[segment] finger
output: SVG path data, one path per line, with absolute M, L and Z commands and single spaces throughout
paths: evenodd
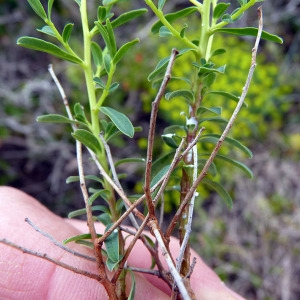
M 97 281 L 64 269 L 42 259 L 21 252 L 6 245 L 0 244 L 0 296 L 6 299 L 101 299 L 108 299 L 107 295 L 102 285 Z M 80 269 L 95 273 L 97 272 L 96 268 L 94 263 L 73 256 L 54 245 L 50 241 L 43 237 L 27 224 L 23 221 L 27 217 L 38 227 L 53 236 L 56 240 L 61 241 L 71 236 L 81 233 L 79 230 L 61 218 L 56 216 L 38 202 L 29 196 L 15 189 L 4 187 L 0 187 L 0 237 L 5 238 L 19 245 L 38 252 L 45 253 L 49 256 Z M 168 299 L 165 294 L 158 290 L 143 278 L 143 276 L 137 275 L 137 286 L 136 294 L 141 296 L 137 299 Z M 80 251 L 86 254 L 92 255 L 91 250 L 81 247 Z M 75 244 L 74 249 L 78 248 Z

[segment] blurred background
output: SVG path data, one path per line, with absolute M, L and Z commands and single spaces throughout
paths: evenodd
M 234 154 L 252 169 L 255 178 L 251 180 L 229 166 L 220 170 L 220 179 L 234 199 L 234 206 L 230 211 L 221 203 L 219 195 L 204 189 L 200 203 L 196 204 L 192 239 L 193 247 L 230 287 L 248 299 L 278 299 L 287 300 L 300 299 L 300 162 L 300 0 L 267 0 L 263 3 L 264 19 L 264 29 L 283 38 L 283 45 L 263 41 L 259 50 L 258 63 L 250 90 L 246 100 L 249 108 L 242 110 L 232 136 L 239 139 L 252 150 L 254 157 L 250 161 L 238 153 Z M 83 77 L 76 66 L 62 62 L 45 54 L 29 50 L 16 46 L 17 37 L 28 35 L 42 38 L 43 34 L 35 30 L 44 25 L 31 9 L 25 0 L 0 1 L 0 184 L 14 186 L 37 198 L 54 212 L 64 217 L 72 210 L 84 207 L 77 183 L 66 184 L 66 177 L 77 174 L 74 142 L 70 136 L 70 129 L 66 126 L 36 123 L 36 116 L 48 113 L 64 114 L 64 108 L 58 92 L 47 70 L 49 63 L 53 65 L 71 103 L 87 103 Z M 136 134 L 134 141 L 119 138 L 112 146 L 114 158 L 135 157 L 145 157 L 147 144 L 146 140 L 151 102 L 156 92 L 146 78 L 156 65 L 159 59 L 168 56 L 174 43 L 153 38 L 149 33 L 155 19 L 150 12 L 116 32 L 121 43 L 139 36 L 141 42 L 131 52 L 120 68 L 116 78 L 122 86 L 114 95 L 114 107 L 122 106 L 134 125 L 143 127 L 143 131 Z M 217 35 L 215 48 L 225 47 L 227 52 L 218 63 L 226 62 L 228 76 L 223 76 L 216 82 L 221 89 L 240 95 L 249 67 L 254 39 L 242 39 L 226 35 Z M 67 22 L 74 23 L 73 47 L 80 46 L 81 40 L 80 22 L 77 4 L 72 0 L 54 1 L 53 16 L 54 22 L 61 30 Z M 186 109 L 183 103 L 162 101 L 157 130 L 161 132 L 165 126 L 177 123 L 181 111 Z M 119 171 L 128 173 L 123 183 L 129 192 L 140 192 L 142 169 L 137 165 L 128 165 Z M 145 7 L 142 1 L 120 1 L 115 11 L 116 16 L 129 9 Z M 257 26 L 257 13 L 254 7 L 238 21 L 240 26 Z M 164 11 L 169 12 L 189 6 L 189 1 L 167 1 Z M 199 18 L 185 20 L 190 23 L 187 34 L 196 34 Z M 86 155 L 85 164 L 88 174 L 98 174 Z M 174 72 L 185 74 L 189 66 L 182 61 Z M 166 202 L 166 210 L 171 215 L 176 203 Z M 161 155 L 165 150 L 158 140 L 156 155 Z M 225 114 L 233 108 L 232 104 L 223 104 Z M 90 11 L 95 11 L 96 1 L 89 1 Z

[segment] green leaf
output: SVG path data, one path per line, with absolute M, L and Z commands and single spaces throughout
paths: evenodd
M 234 94 L 223 91 L 210 91 L 205 94 L 205 97 L 209 95 L 218 95 L 223 96 L 231 100 L 232 100 L 237 103 L 239 101 L 240 97 L 235 95 Z M 243 104 L 244 107 L 246 107 L 248 106 L 245 101 Z
M 119 17 L 112 21 L 111 20 L 111 24 L 112 28 L 115 28 L 120 26 L 125 23 L 126 23 L 135 18 L 147 12 L 147 9 L 143 8 L 143 9 L 132 10 L 132 11 L 121 14 Z
M 219 115 L 221 115 L 222 111 L 222 107 L 213 107 L 209 108 L 202 106 L 198 108 L 196 114 L 197 116 L 201 116 L 207 113 L 211 113 Z
M 81 0 L 74 0 L 79 6 L 80 8 L 81 4 Z
M 108 51 L 110 55 L 110 57 L 114 57 L 115 53 L 114 52 L 114 48 L 111 44 L 110 38 L 107 30 L 100 22 L 96 21 L 95 24 L 97 27 L 104 41 Z
M 87 180 L 92 180 L 100 183 L 103 184 L 103 182 L 101 178 L 97 176 L 93 175 L 86 175 L 83 177 Z M 79 176 L 70 176 L 66 179 L 66 183 L 69 184 L 69 183 L 76 182 L 80 181 L 80 180 Z
M 198 75 L 200 76 L 203 75 L 210 73 L 218 73 L 223 74 L 225 72 L 226 66 L 227 65 L 223 65 L 218 68 L 207 67 L 203 66 L 200 67 Z
M 214 10 L 213 14 L 213 18 L 217 20 L 218 19 L 224 14 L 230 5 L 230 3 L 221 3 L 217 4 Z
M 100 197 L 101 197 L 106 201 L 108 201 L 108 198 L 110 194 L 108 190 L 103 189 L 95 191 L 89 198 L 88 201 L 89 205 L 92 205 L 95 200 Z M 109 209 L 108 211 L 105 212 L 109 213 Z
M 134 128 L 131 122 L 128 118 L 128 117 L 123 114 L 111 108 L 102 106 L 101 108 L 100 106 L 100 111 L 109 117 L 111 120 L 120 131 L 126 135 L 132 138 L 134 134 Z
M 241 36 L 257 36 L 258 30 L 257 28 L 251 27 L 247 27 L 243 28 L 224 28 L 213 30 L 213 33 L 218 32 Z M 265 31 L 262 31 L 261 39 L 262 37 L 262 39 L 278 43 L 282 44 L 283 42 L 282 38 L 281 38 L 276 35 L 274 35 Z
M 93 41 L 91 44 L 91 49 L 93 60 L 94 63 L 96 67 L 101 67 L 103 62 L 103 55 L 102 50 L 99 45 L 95 42 Z
M 241 170 L 251 179 L 253 179 L 253 173 L 249 167 L 248 167 L 243 163 L 220 154 L 217 154 L 216 159 L 220 159 L 229 163 L 233 165 Z
M 170 59 L 170 56 L 162 59 L 161 59 L 155 68 L 154 71 L 151 72 L 148 77 L 148 81 L 152 81 L 154 79 L 158 76 L 162 74 L 166 69 L 167 66 Z M 184 54 L 190 51 L 194 51 L 194 49 L 190 48 L 186 48 L 182 50 L 181 50 L 177 56 L 176 55 L 176 59 L 183 55 Z
M 81 208 L 83 209 L 80 209 L 73 211 L 68 214 L 68 218 L 73 218 L 78 216 L 85 215 L 86 213 L 86 208 Z M 97 206 L 92 206 L 91 209 L 93 211 L 101 211 L 105 213 L 110 213 L 109 209 L 106 206 L 102 205 L 95 205 Z
M 49 123 L 63 123 L 74 124 L 78 124 L 79 122 L 72 120 L 62 115 L 56 114 L 47 114 L 49 115 L 45 115 L 37 117 L 36 121 L 38 122 Z
M 229 23 L 233 23 L 235 21 L 230 17 L 232 16 L 227 13 L 223 15 L 221 19 L 223 22 Z
M 162 26 L 159 30 L 159 37 L 166 37 L 173 36 L 172 32 L 165 26 Z
M 188 27 L 189 26 L 185 23 L 183 27 L 180 32 L 180 36 L 182 39 L 185 35 L 185 32 Z
M 74 26 L 75 25 L 71 23 L 67 23 L 69 24 L 66 24 L 63 30 L 62 37 L 63 37 L 63 41 L 66 43 L 68 43 L 70 37 Z
M 98 154 L 102 152 L 101 147 L 98 139 L 90 132 L 86 130 L 80 129 L 78 129 L 71 135 L 77 140 L 83 144 L 95 153 Z
M 165 15 L 165 19 L 170 23 L 180 18 L 185 17 L 197 11 L 198 11 L 197 7 L 190 7 L 183 9 L 173 13 L 167 14 Z M 152 26 L 151 31 L 153 34 L 157 34 L 159 31 L 159 30 L 163 25 L 164 24 L 160 21 L 158 21 Z
M 133 271 L 129 270 L 129 271 L 131 275 L 131 286 L 129 296 L 128 295 L 128 300 L 134 300 L 135 292 L 136 285 L 135 276 Z
M 225 49 L 219 48 L 221 49 L 217 49 L 213 51 L 210 55 L 210 59 L 211 58 L 218 55 L 224 54 L 226 51 Z
M 173 92 L 170 92 L 165 94 L 165 98 L 168 100 L 170 100 L 176 97 L 184 97 L 188 102 L 189 103 L 193 103 L 195 102 L 195 98 L 193 93 L 189 90 L 181 89 L 182 90 L 177 90 Z
M 107 17 L 106 22 L 106 28 L 110 42 L 111 47 L 111 51 L 110 53 L 111 57 L 114 57 L 116 55 L 117 49 L 115 35 L 109 19 Z
M 64 244 L 66 244 L 72 242 L 77 242 L 78 240 L 82 240 L 91 239 L 91 234 L 81 234 L 79 235 L 73 236 L 64 240 L 63 243 Z M 98 237 L 100 238 L 102 235 L 101 234 L 97 234 Z
M 225 190 L 223 186 L 216 182 L 209 179 L 205 177 L 204 179 L 203 177 L 202 183 L 209 186 L 209 187 L 213 189 L 219 194 L 226 205 L 229 209 L 231 209 L 233 204 L 233 201 L 231 197 L 227 191 Z
M 161 135 L 162 138 L 165 143 L 172 148 L 178 148 L 179 145 L 181 141 L 181 139 L 175 134 L 167 133 L 169 134 L 165 134 Z
M 117 52 L 113 59 L 114 66 L 115 65 L 123 58 L 123 57 L 129 50 L 131 48 L 136 44 L 139 43 L 140 40 L 137 38 L 121 46 L 119 50 Z
M 54 32 L 50 26 L 46 25 L 47 26 L 43 26 L 41 29 L 37 29 L 38 31 L 54 37 L 56 38 L 56 36 Z
M 97 12 L 97 18 L 100 23 L 104 22 L 105 18 L 106 20 L 107 11 L 105 7 L 101 6 L 99 6 Z
M 158 9 L 161 10 L 162 10 L 165 4 L 166 0 L 159 0 L 158 3 Z
M 247 176 L 251 179 L 253 179 L 253 174 L 250 168 L 248 167 L 243 163 L 228 157 L 220 154 L 217 154 L 216 156 L 216 160 L 221 160 L 227 162 L 243 171 L 246 175 Z M 204 157 L 208 158 L 210 155 L 210 153 L 202 153 L 198 156 L 200 157 Z
M 119 85 L 120 84 L 116 82 L 112 84 L 111 84 L 109 88 L 109 92 L 108 90 L 109 94 L 110 94 L 114 92 L 114 91 L 118 89 Z
M 246 3 L 247 5 L 247 0 L 238 0 L 239 3 L 241 7 L 245 5 Z
M 110 258 L 112 262 L 116 263 L 117 261 L 118 263 L 120 258 L 119 253 L 119 240 L 118 229 L 116 229 L 105 239 L 104 243 L 106 248 L 106 253 L 107 251 L 108 258 Z M 113 223 L 111 223 L 106 226 L 105 232 L 112 227 Z
M 104 56 L 104 66 L 107 73 L 111 72 L 110 71 L 112 60 L 111 61 L 111 57 L 107 52 Z
M 210 73 L 206 75 L 205 74 L 203 81 L 205 87 L 210 87 L 214 82 L 216 78 L 216 74 L 214 73 Z
M 96 84 L 98 84 L 100 88 L 104 90 L 106 87 L 105 83 L 98 77 L 94 77 L 93 80 Z
M 27 0 L 29 4 L 38 16 L 41 18 L 45 21 L 47 20 L 47 16 L 45 11 L 40 1 L 38 0 Z
M 126 158 L 118 160 L 115 164 L 115 168 L 116 167 L 122 164 L 127 163 L 145 163 L 145 159 L 143 158 Z
M 52 8 L 54 0 L 48 0 L 48 19 L 51 20 L 51 16 Z
M 39 51 L 48 53 L 63 60 L 66 60 L 75 63 L 80 64 L 81 60 L 78 58 L 64 51 L 54 44 L 45 41 L 37 38 L 29 37 L 22 37 L 17 40 L 17 44 L 23 47 Z
M 237 140 L 232 138 L 226 137 L 225 140 L 225 142 L 239 149 L 243 152 L 250 158 L 254 157 L 250 149 Z M 219 141 L 220 135 L 218 134 L 207 134 L 200 137 L 199 141 L 212 143 L 215 144 Z
M 158 182 L 163 178 L 170 168 L 170 167 L 169 163 L 168 165 L 163 166 L 155 175 L 152 179 L 150 185 L 151 188 Z

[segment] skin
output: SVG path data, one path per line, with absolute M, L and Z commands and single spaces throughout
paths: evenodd
M 30 300 L 39 299 L 109 299 L 103 287 L 96 280 L 77 274 L 37 257 L 22 252 L 4 244 L 0 243 L 0 299 L 26 299 Z M 21 246 L 38 252 L 45 253 L 51 257 L 73 266 L 97 274 L 95 264 L 86 260 L 73 256 L 54 245 L 47 239 L 33 229 L 24 219 L 29 218 L 34 224 L 54 237 L 57 241 L 61 241 L 71 236 L 87 232 L 86 222 L 75 220 L 66 220 L 55 215 L 33 198 L 18 190 L 8 187 L 0 187 L 0 239 L 5 238 Z M 232 299 L 240 300 L 244 299 L 226 287 L 217 276 L 201 259 L 196 253 L 192 251 L 192 256 L 198 259 L 192 275 L 191 283 L 198 299 L 209 300 L 220 299 L 227 300 Z M 156 299 L 170 299 L 169 290 L 163 281 L 151 275 L 146 276 L 136 273 L 136 294 L 135 299 L 151 300 Z M 151 264 L 150 256 L 142 244 L 139 242 L 127 261 L 130 266 L 148 268 Z M 68 247 L 88 255 L 92 255 L 91 249 L 70 243 Z M 176 254 L 178 250 L 176 238 L 171 243 L 171 251 Z M 101 231 L 101 225 L 97 223 L 97 230 Z M 130 275 L 127 282 L 130 288 Z

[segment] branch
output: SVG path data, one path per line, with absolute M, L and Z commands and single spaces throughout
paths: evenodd
M 252 50 L 252 57 L 251 64 L 245 84 L 243 88 L 243 92 L 242 93 L 235 109 L 227 125 L 218 141 L 209 158 L 203 168 L 196 181 L 192 185 L 190 190 L 185 197 L 175 215 L 166 232 L 166 238 L 171 235 L 178 220 L 181 214 L 188 202 L 191 198 L 198 186 L 207 174 L 209 168 L 217 154 L 221 146 L 228 134 L 242 106 L 246 96 L 253 76 L 254 70 L 256 66 L 256 57 L 259 43 L 261 36 L 263 26 L 262 7 L 258 7 L 258 14 L 259 22 L 258 33 L 256 39 L 255 44 Z
M 96 260 L 94 257 L 88 256 L 81 253 L 75 251 L 65 246 L 54 239 L 51 235 L 37 227 L 30 219 L 26 218 L 25 217 L 25 222 L 26 222 L 34 229 L 48 239 L 55 245 L 65 251 L 70 253 L 75 256 L 86 259 L 86 260 L 93 261 L 95 262 Z
M 58 260 L 52 258 L 47 255 L 47 253 L 43 253 L 34 251 L 18 245 L 6 239 L 0 239 L 0 243 L 2 243 L 25 253 L 33 256 L 41 258 L 57 265 L 63 268 L 71 271 L 75 273 L 83 275 L 96 280 L 99 281 L 101 280 L 100 276 L 97 274 L 92 273 L 73 267 Z
M 145 184 L 144 189 L 146 197 L 148 209 L 151 219 L 155 214 L 155 208 L 153 203 L 151 194 L 150 190 L 151 174 L 154 139 L 155 133 L 156 122 L 159 104 L 164 94 L 167 84 L 171 77 L 171 72 L 175 59 L 179 52 L 175 49 L 172 49 L 172 53 L 168 64 L 164 78 L 155 99 L 152 103 L 152 108 L 151 112 L 150 125 L 148 136 L 148 141 L 147 156 L 146 163 L 145 180 Z

